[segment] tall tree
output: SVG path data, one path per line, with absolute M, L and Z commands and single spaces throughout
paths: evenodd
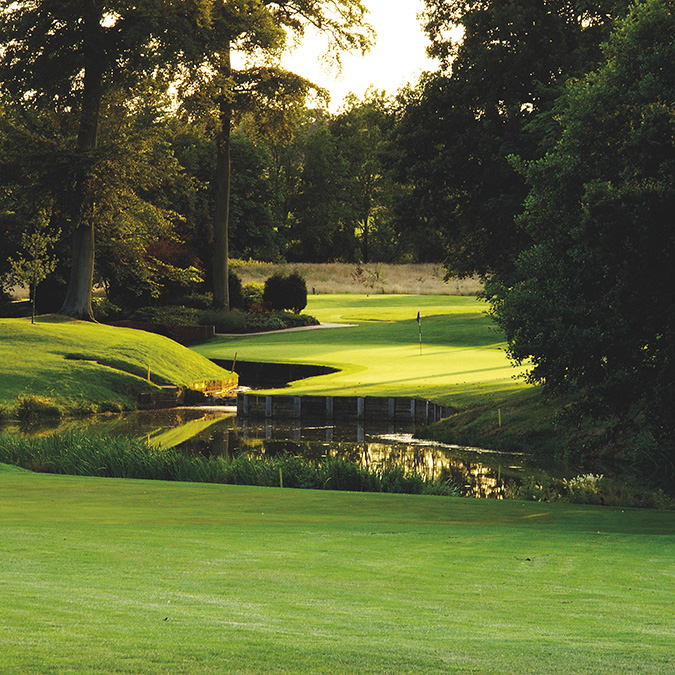
M 431 41 L 429 52 L 441 60 L 441 70 L 422 79 L 417 92 L 409 93 L 406 113 L 400 125 L 400 181 L 409 187 L 400 217 L 422 232 L 429 230 L 440 235 L 448 272 L 456 275 L 486 274 L 509 266 L 515 254 L 527 244 L 527 236 L 513 222 L 527 192 L 524 180 L 511 167 L 506 157 L 514 153 L 526 158 L 539 157 L 546 142 L 545 129 L 536 123 L 548 114 L 566 79 L 581 75 L 595 67 L 600 57 L 599 46 L 611 22 L 614 0 L 535 0 L 426 0 L 426 28 Z
M 215 111 L 217 159 L 213 232 L 213 282 L 214 306 L 229 308 L 228 269 L 228 235 L 231 181 L 231 134 L 235 109 L 255 99 L 261 105 L 289 92 L 289 83 L 305 93 L 309 83 L 277 68 L 256 68 L 237 71 L 232 69 L 232 51 L 253 55 L 273 56 L 285 47 L 288 33 L 300 36 L 310 27 L 329 36 L 329 49 L 339 58 L 340 51 L 368 48 L 372 31 L 365 21 L 366 10 L 362 0 L 233 0 L 217 4 L 213 10 L 207 32 L 213 38 L 197 80 L 189 76 L 185 82 L 193 92 L 191 110 Z
M 386 257 L 387 253 L 393 254 L 395 237 L 390 227 L 393 185 L 391 173 L 388 166 L 390 135 L 393 119 L 389 101 L 384 93 L 372 89 L 367 91 L 362 101 L 353 96 L 348 99 L 344 110 L 331 123 L 331 132 L 338 142 L 341 153 L 349 168 L 349 183 L 347 191 L 348 218 L 359 245 L 358 260 L 366 263 Z
M 606 63 L 595 73 L 569 88 L 555 111 L 560 124 L 556 146 L 541 160 L 520 166 L 531 188 L 521 222 L 534 243 L 518 257 L 513 273 L 498 275 L 488 287 L 495 318 L 506 332 L 511 358 L 520 363 L 531 361 L 530 381 L 542 383 L 551 391 L 566 393 L 582 404 L 584 412 L 637 420 L 673 451 L 675 383 L 675 224 L 675 145 L 672 127 L 675 123 L 675 43 L 675 0 L 640 0 L 616 27 L 609 43 Z
M 0 72 L 1 96 L 8 104 L 30 110 L 50 110 L 77 117 L 77 130 L 68 150 L 72 173 L 68 202 L 55 211 L 63 218 L 62 229 L 71 231 L 73 237 L 72 266 L 69 286 L 61 312 L 79 318 L 92 319 L 91 298 L 94 265 L 94 236 L 97 219 L 97 175 L 98 145 L 104 96 L 114 88 L 124 90 L 144 79 L 163 84 L 169 80 L 179 60 L 187 61 L 201 50 L 195 39 L 199 27 L 209 20 L 210 2 L 171 0 L 143 0 L 137 4 L 121 0 L 19 0 L 5 5 L 0 16 Z
M 354 261 L 357 255 L 357 243 L 351 219 L 352 211 L 348 192 L 352 174 L 339 141 L 332 132 L 329 120 L 318 117 L 315 124 L 308 128 L 301 138 L 302 163 L 297 192 L 291 202 L 291 211 L 287 257 L 294 261 L 328 262 L 337 260 Z

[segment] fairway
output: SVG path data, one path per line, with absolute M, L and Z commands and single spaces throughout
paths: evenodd
M 327 295 L 309 297 L 306 311 L 324 323 L 343 323 L 358 324 L 354 327 L 235 337 L 220 336 L 194 348 L 199 354 L 216 359 L 232 359 L 236 353 L 239 361 L 288 362 L 328 365 L 340 369 L 339 373 L 294 382 L 288 391 L 299 394 L 421 396 L 462 408 L 505 397 L 528 386 L 514 378 L 519 371 L 507 360 L 503 338 L 485 312 L 486 304 L 473 297 L 389 295 Z M 416 319 L 418 311 L 421 317 L 422 345 L 420 354 L 419 329 Z
M 675 525 L 672 513 L 550 504 L 375 494 L 339 493 L 37 475 L 0 465 L 0 672 L 6 675 L 57 673 L 85 674 L 320 673 L 630 674 L 669 675 L 674 671 Z

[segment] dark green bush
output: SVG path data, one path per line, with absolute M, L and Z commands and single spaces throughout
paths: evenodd
M 225 311 L 227 310 L 204 310 L 199 314 L 198 323 L 202 325 L 214 325 L 217 333 L 233 333 L 244 332 L 245 324 L 242 314 L 237 310 Z
M 177 297 L 174 304 L 202 310 L 211 308 L 213 304 L 213 297 L 212 293 L 209 292 L 205 293 L 192 293 Z
M 254 314 L 246 314 L 244 317 L 246 332 L 260 332 L 278 330 L 283 329 L 287 327 L 282 318 L 269 314 Z
M 319 325 L 319 321 L 313 316 L 302 314 L 296 314 L 285 311 L 272 312 L 271 316 L 281 320 L 286 328 L 302 327 L 315 325 Z
M 114 321 L 122 317 L 123 312 L 121 308 L 114 304 L 105 296 L 94 296 L 92 299 L 92 309 L 96 320 L 104 322 L 105 321 Z
M 198 324 L 199 312 L 196 308 L 181 306 L 163 306 L 161 307 L 143 307 L 136 310 L 130 315 L 130 319 L 135 321 L 162 324 L 191 325 Z
M 294 272 L 286 275 L 279 273 L 273 275 L 266 280 L 263 294 L 263 298 L 265 306 L 272 310 L 291 310 L 298 315 L 307 306 L 307 290 L 305 281 L 298 272 Z

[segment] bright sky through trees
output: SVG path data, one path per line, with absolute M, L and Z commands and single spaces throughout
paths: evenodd
M 302 44 L 289 55 L 285 56 L 283 62 L 287 68 L 307 78 L 330 91 L 331 95 L 330 109 L 334 111 L 339 108 L 345 96 L 351 92 L 361 98 L 370 85 L 393 94 L 407 82 L 415 81 L 422 71 L 436 69 L 436 63 L 426 55 L 427 39 L 422 30 L 419 15 L 424 8 L 423 0 L 363 0 L 369 11 L 368 20 L 377 33 L 377 42 L 365 57 L 358 54 L 343 54 L 342 59 L 342 74 L 322 63 L 321 56 L 326 47 L 326 38 L 313 33 L 308 32 Z

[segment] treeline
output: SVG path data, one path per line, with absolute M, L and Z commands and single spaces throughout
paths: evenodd
M 579 413 L 615 420 L 616 434 L 639 429 L 644 447 L 672 448 L 675 390 L 675 285 L 674 0 L 483 0 L 425 0 L 424 26 L 440 68 L 391 97 L 374 89 L 361 100 L 349 98 L 337 115 L 321 107 L 321 92 L 303 79 L 268 64 L 286 45 L 287 31 L 301 33 L 306 24 L 325 26 L 335 50 L 367 48 L 370 37 L 361 0 L 264 2 L 207 0 L 189 14 L 178 0 L 85 3 L 13 2 L 0 17 L 0 209 L 0 243 L 16 263 L 33 255 L 24 232 L 44 232 L 43 243 L 59 235 L 50 283 L 55 298 L 67 297 L 61 311 L 82 317 L 92 282 L 99 283 L 116 303 L 160 303 L 187 292 L 211 290 L 216 309 L 227 305 L 228 256 L 279 261 L 442 261 L 449 276 L 482 275 L 494 318 L 505 331 L 514 361 L 532 364 L 530 380 L 568 398 Z M 231 67 L 231 50 L 268 59 L 240 71 Z M 11 269 L 3 258 L 0 275 Z

